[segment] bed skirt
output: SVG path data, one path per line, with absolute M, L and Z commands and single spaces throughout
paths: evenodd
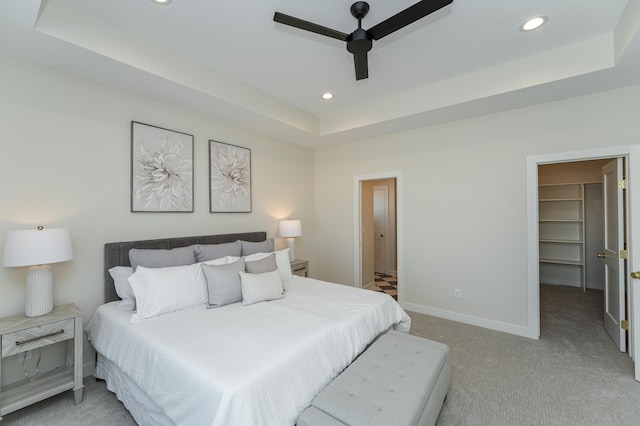
M 123 403 L 137 423 L 141 426 L 152 425 L 172 426 L 176 424 L 165 415 L 164 411 L 147 396 L 117 365 L 98 353 L 94 375 L 98 379 L 105 380 L 108 390 L 116 394 L 117 398 Z

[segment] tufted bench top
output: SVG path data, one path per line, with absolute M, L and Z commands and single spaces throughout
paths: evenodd
M 298 425 L 401 425 L 434 424 L 441 407 L 450 381 L 449 349 L 446 345 L 397 331 L 391 331 L 381 336 L 348 367 L 314 398 L 310 407 L 302 413 L 298 420 Z

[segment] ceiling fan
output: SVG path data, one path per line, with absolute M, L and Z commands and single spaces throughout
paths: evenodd
M 367 14 L 369 10 L 369 4 L 364 1 L 357 1 L 350 8 L 351 13 L 358 21 L 358 28 L 350 34 L 345 33 L 294 17 L 275 11 L 274 18 L 275 22 L 287 25 L 347 42 L 347 49 L 354 57 L 356 80 L 368 79 L 368 66 L 367 53 L 372 49 L 372 42 L 388 35 L 450 4 L 454 0 L 422 0 L 372 27 L 368 30 L 364 30 L 361 25 L 361 21 Z

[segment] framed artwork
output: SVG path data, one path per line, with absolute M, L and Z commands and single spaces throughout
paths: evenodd
M 132 153 L 131 188 L 131 212 L 193 212 L 193 155 L 194 137 L 191 135 L 132 121 L 131 135 Z
M 210 212 L 214 213 L 223 212 L 251 212 L 252 208 L 251 199 L 251 153 L 250 149 L 210 140 L 209 144 L 210 188 Z

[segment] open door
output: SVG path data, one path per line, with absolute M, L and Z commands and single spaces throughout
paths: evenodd
M 388 201 L 389 197 L 388 192 L 388 186 L 374 186 L 373 191 L 373 205 L 374 227 L 374 272 L 386 273 L 388 272 L 386 235 L 388 235 Z
M 624 248 L 624 199 L 623 186 L 618 184 L 623 180 L 622 158 L 617 158 L 606 164 L 603 169 L 604 236 L 603 245 L 603 252 L 597 255 L 604 260 L 604 327 L 622 353 L 626 351 L 626 331 L 622 327 L 622 321 L 626 319 L 625 298 L 625 281 L 626 277 L 624 259 L 621 253 Z

